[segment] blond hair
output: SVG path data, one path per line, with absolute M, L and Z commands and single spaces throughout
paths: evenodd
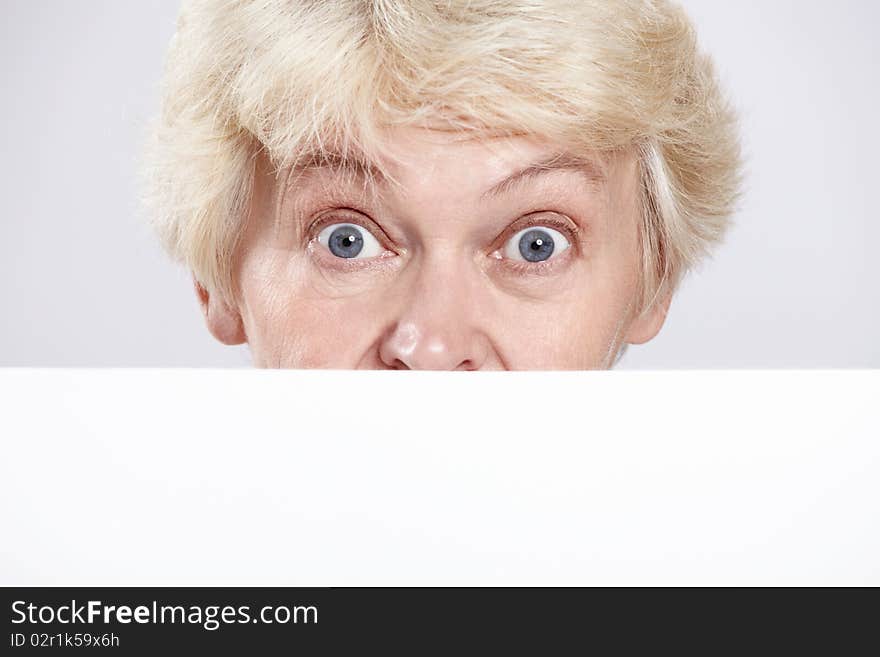
M 572 151 L 609 151 L 632 146 L 638 148 L 642 188 L 642 309 L 647 309 L 662 290 L 671 289 L 723 234 L 737 196 L 740 178 L 739 144 L 734 114 L 720 91 L 709 58 L 699 51 L 694 29 L 681 8 L 663 0 L 189 0 L 182 8 L 166 64 L 161 115 L 156 122 L 146 168 L 151 215 L 167 251 L 187 265 L 206 289 L 232 295 L 232 257 L 250 199 L 256 154 L 263 150 L 280 171 L 307 153 L 328 152 L 371 158 L 382 150 L 379 128 L 442 120 L 448 127 L 477 138 L 485 134 L 537 135 L 565 145 Z

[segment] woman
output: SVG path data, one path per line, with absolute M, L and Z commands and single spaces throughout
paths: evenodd
M 272 2 L 197 0 L 184 5 L 167 64 L 162 115 L 156 126 L 149 169 L 157 228 L 169 252 L 190 267 L 210 333 L 226 344 L 248 343 L 256 366 L 406 369 L 587 369 L 612 367 L 628 345 L 647 342 L 660 330 L 678 281 L 724 234 L 739 186 L 739 148 L 734 115 L 720 92 L 709 59 L 698 51 L 694 31 L 680 7 L 658 0 L 345 0 Z

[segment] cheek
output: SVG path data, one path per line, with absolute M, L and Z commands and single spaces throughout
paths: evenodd
M 325 280 L 315 277 L 305 258 L 292 256 L 290 252 L 278 250 L 253 253 L 246 258 L 239 276 L 243 310 L 242 316 L 254 364 L 263 367 L 300 368 L 354 368 L 368 343 L 375 338 L 375 323 L 381 312 L 376 299 L 360 294 L 343 294 L 328 286 Z
M 606 367 L 610 352 L 616 345 L 625 328 L 626 304 L 620 303 L 617 297 L 586 289 L 582 298 L 568 301 L 556 300 L 536 306 L 511 305 L 501 314 L 506 320 L 496 324 L 495 339 L 500 351 L 507 355 L 506 361 L 513 369 L 540 370 L 593 369 Z
M 555 294 L 542 300 L 517 298 L 510 296 L 498 300 L 494 307 L 496 318 L 492 323 L 494 340 L 511 368 L 518 369 L 562 370 L 569 369 L 598 369 L 608 367 L 627 328 L 636 294 L 638 278 L 634 262 L 622 262 L 610 258 L 595 261 L 573 272 L 563 293 Z

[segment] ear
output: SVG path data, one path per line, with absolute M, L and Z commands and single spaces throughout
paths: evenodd
M 246 338 L 241 317 L 239 313 L 228 305 L 217 295 L 212 295 L 193 277 L 194 286 L 208 329 L 217 340 L 226 345 L 237 345 L 245 342 Z
M 631 344 L 642 344 L 648 342 L 658 334 L 664 323 L 671 303 L 672 292 L 667 292 L 655 300 L 654 304 L 645 312 L 635 317 L 628 330 L 624 342 Z

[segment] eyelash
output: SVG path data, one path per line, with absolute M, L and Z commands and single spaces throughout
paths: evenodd
M 558 230 L 565 235 L 570 245 L 566 252 L 559 256 L 545 261 L 537 262 L 518 261 L 507 258 L 496 258 L 497 264 L 516 274 L 525 275 L 546 275 L 551 273 L 568 259 L 568 251 L 580 248 L 578 237 L 580 230 L 572 223 L 549 216 L 533 216 L 529 218 L 519 220 L 508 226 L 494 242 L 488 251 L 489 255 L 496 252 L 512 237 L 521 230 L 536 226 L 547 226 Z M 319 218 L 311 224 L 307 233 L 309 246 L 315 244 L 322 229 L 335 223 L 348 223 L 357 225 L 371 232 L 385 249 L 395 255 L 400 255 L 401 251 L 392 247 L 390 238 L 375 222 L 363 220 L 364 213 L 352 209 L 353 216 L 330 213 Z M 333 257 L 333 265 L 344 270 L 362 269 L 376 264 L 373 260 L 379 260 L 381 257 L 363 260 L 349 260 Z M 541 212 L 534 212 L 529 215 L 541 215 Z
M 539 276 L 551 274 L 568 259 L 564 254 L 557 257 L 545 261 L 535 262 L 520 261 L 507 258 L 502 258 L 496 263 L 514 274 L 519 275 L 534 275 Z

